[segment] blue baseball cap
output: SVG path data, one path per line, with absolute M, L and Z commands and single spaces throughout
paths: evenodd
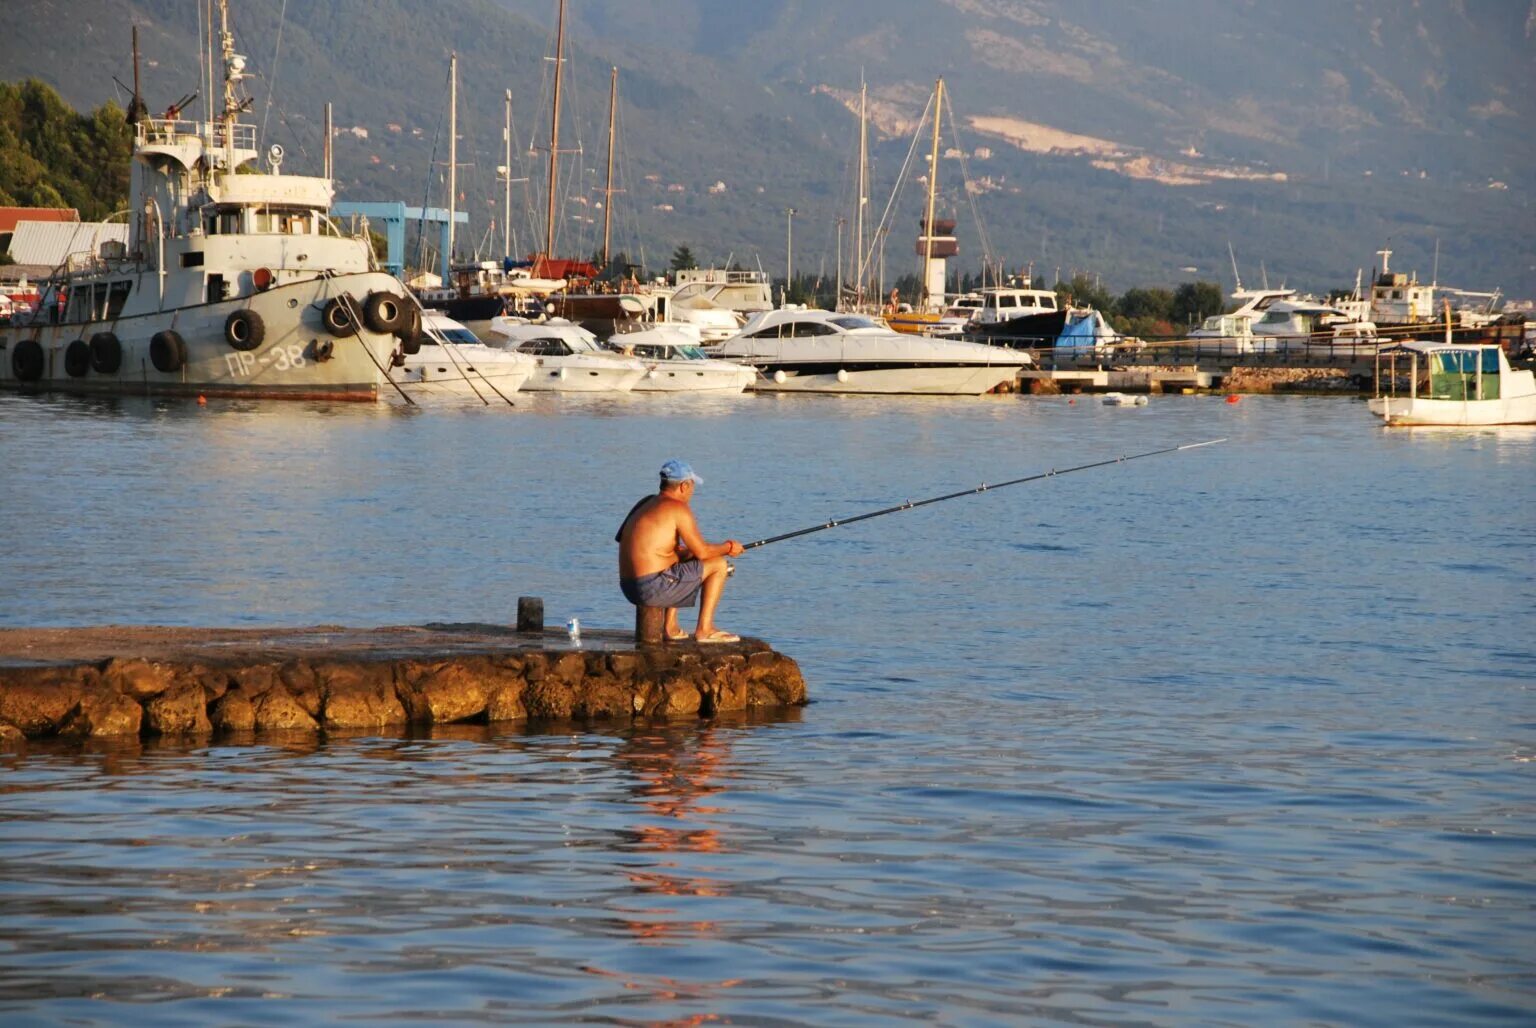
M 672 459 L 661 465 L 660 476 L 668 482 L 677 483 L 692 481 L 699 484 L 703 483 L 702 477 L 696 474 L 687 463 L 677 459 Z

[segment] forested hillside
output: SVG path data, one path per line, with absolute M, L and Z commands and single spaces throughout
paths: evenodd
M 33 78 L 19 84 L 0 83 L 0 206 L 76 207 L 84 220 L 101 220 L 126 206 L 132 133 L 121 108 L 110 100 L 89 114 L 77 114 L 51 87 Z
M 940 215 L 958 219 L 962 270 L 977 269 L 984 253 L 1050 281 L 1084 272 L 1118 291 L 1137 285 L 1173 288 L 1195 278 L 1232 284 L 1229 243 L 1248 283 L 1261 278 L 1319 292 L 1350 285 L 1390 245 L 1395 269 L 1414 270 L 1460 286 L 1536 296 L 1536 126 L 1528 84 L 1536 70 L 1525 12 L 1518 4 L 1304 0 L 1282 6 L 1227 0 L 1169 0 L 1145 5 L 1067 0 L 759 0 L 569 0 L 557 250 L 587 255 L 601 243 L 608 69 L 619 68 L 617 191 L 613 198 L 615 246 L 657 270 L 680 244 L 709 264 L 732 259 L 782 275 L 792 232 L 795 270 L 834 273 L 837 251 L 850 252 L 858 120 L 849 108 L 864 74 L 872 105 L 870 212 L 885 210 L 934 77 L 944 75 L 954 102 L 938 178 Z M 287 171 L 318 172 L 323 104 L 335 104 L 337 188 L 342 199 L 446 204 L 448 53 L 459 56 L 459 206 L 472 217 L 460 245 L 489 254 L 506 249 L 500 237 L 503 94 L 513 92 L 514 229 L 523 252 L 542 239 L 554 0 L 330 0 L 322 4 L 232 1 L 237 47 L 250 58 L 250 120 L 288 151 Z M 128 95 L 130 26 L 139 26 L 146 98 L 153 111 L 200 86 L 197 0 L 72 0 L 66 32 L 49 0 L 19 0 L 0 46 L 0 75 L 41 77 L 82 110 Z M 910 187 L 893 202 L 883 257 L 888 281 L 911 271 L 921 190 Z M 201 96 L 188 116 L 207 115 Z

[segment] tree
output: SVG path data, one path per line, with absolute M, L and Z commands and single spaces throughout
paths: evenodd
M 680 245 L 674 250 L 671 258 L 670 267 L 673 271 L 694 269 L 700 267 L 689 246 L 685 245 Z
M 1128 319 L 1136 319 L 1169 320 L 1172 309 L 1174 298 L 1172 291 L 1161 288 L 1134 288 L 1127 290 L 1115 303 L 1117 313 Z
M 1181 284 L 1174 293 L 1170 317 L 1174 323 L 1182 325 L 1194 325 L 1213 315 L 1223 313 L 1225 299 L 1218 284 L 1198 280 L 1198 282 Z
M 1085 274 L 1080 272 L 1068 282 L 1059 283 L 1055 289 L 1064 307 L 1068 304 L 1081 307 L 1090 307 L 1103 312 L 1113 311 L 1114 300 L 1107 290 Z

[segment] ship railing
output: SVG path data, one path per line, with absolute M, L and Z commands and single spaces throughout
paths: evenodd
M 251 150 L 256 149 L 256 126 L 237 123 L 229 127 L 224 123 L 161 118 L 147 118 L 139 121 L 136 127 L 136 138 L 139 145 L 161 145 L 209 138 L 215 147 L 225 147 L 231 139 L 236 149 Z

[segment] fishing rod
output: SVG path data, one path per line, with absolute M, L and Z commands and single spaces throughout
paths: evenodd
M 773 536 L 743 545 L 744 551 L 801 536 L 894 513 L 1005 487 L 1154 456 L 1209 446 L 1225 442 L 1226 437 L 1194 443 L 1178 445 L 1131 455 L 1127 455 L 1063 469 L 1057 469 L 993 484 L 984 483 L 976 487 L 916 501 L 911 501 L 879 510 L 827 522 L 823 524 Z

